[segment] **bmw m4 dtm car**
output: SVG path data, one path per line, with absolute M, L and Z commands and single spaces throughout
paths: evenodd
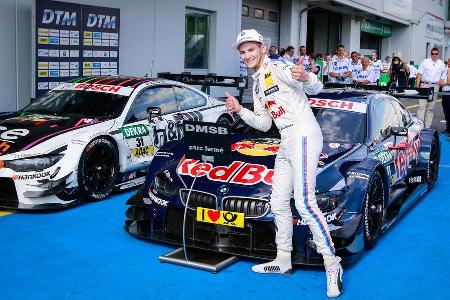
M 115 188 L 123 189 L 142 184 L 144 180 L 147 168 L 155 153 L 164 143 L 181 138 L 183 134 L 179 124 L 184 120 L 193 120 L 214 122 L 231 123 L 233 119 L 227 112 L 223 102 L 185 84 L 169 80 L 128 77 L 84 77 L 61 85 L 37 99 L 19 112 L 0 113 L 0 207 L 16 209 L 45 209 L 65 207 L 76 204 L 84 199 L 95 200 L 106 198 Z M 235 79 L 230 77 L 228 86 L 236 86 Z M 149 119 L 147 110 L 156 114 Z
M 424 129 L 423 124 L 407 110 L 399 100 L 388 93 L 350 89 L 327 89 L 310 99 L 310 104 L 323 133 L 324 143 L 318 167 L 316 194 L 318 205 L 324 213 L 338 255 L 346 262 L 354 261 L 365 249 L 373 248 L 381 234 L 385 231 L 416 201 L 437 182 L 440 154 L 438 133 L 431 129 Z M 185 206 L 188 200 L 185 232 L 186 246 L 257 258 L 272 259 L 276 256 L 275 229 L 269 200 L 270 196 L 275 156 L 279 148 L 279 138 L 277 129 L 265 133 L 256 131 L 239 120 L 232 127 L 231 142 L 233 161 L 227 166 L 185 158 L 183 141 L 170 142 L 164 145 L 155 156 L 149 168 L 145 184 L 127 203 L 125 230 L 137 237 L 176 244 L 182 244 L 183 221 Z M 310 231 L 296 210 L 292 199 L 293 249 L 292 257 L 294 264 L 321 265 L 322 259 L 318 253 Z M 188 201 L 189 190 L 196 175 L 196 181 Z

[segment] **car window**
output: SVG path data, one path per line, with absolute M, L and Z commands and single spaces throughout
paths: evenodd
M 206 99 L 202 96 L 196 92 L 187 88 L 182 87 L 174 86 L 175 94 L 178 101 L 178 106 L 180 110 L 186 110 L 206 105 Z
M 128 115 L 127 122 L 133 122 L 146 119 L 148 116 L 146 111 L 148 107 L 160 107 L 162 115 L 172 113 L 178 111 L 178 107 L 173 88 L 170 86 L 162 86 L 156 87 L 148 88 L 140 92 L 140 93 L 136 98 Z
M 391 99 L 391 101 L 392 105 L 402 127 L 404 127 L 408 126 L 411 122 L 411 117 L 409 113 L 404 107 L 403 105 L 396 100 L 395 99 Z
M 366 119 L 366 113 L 353 112 L 349 111 L 344 111 L 333 109 L 327 109 L 314 107 L 312 110 L 321 129 L 324 143 L 340 143 L 344 144 L 347 143 L 360 143 L 364 142 L 366 135 L 367 122 Z
M 383 140 L 389 133 L 390 127 L 397 127 L 401 126 L 399 119 L 394 111 L 394 109 L 389 100 L 385 99 L 381 99 L 375 103 L 372 121 L 372 132 L 374 140 Z

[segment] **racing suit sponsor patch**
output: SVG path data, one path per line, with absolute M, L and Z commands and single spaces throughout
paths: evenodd
M 279 90 L 279 89 L 278 85 L 275 85 L 269 88 L 264 91 L 265 96 L 267 96 L 275 92 L 278 92 Z
M 272 76 L 271 72 L 269 72 L 264 75 L 264 82 L 266 89 L 267 89 L 272 86 L 274 85 Z

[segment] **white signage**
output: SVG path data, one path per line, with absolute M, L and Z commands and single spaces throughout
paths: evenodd
M 424 17 L 424 21 L 426 25 L 425 34 L 425 36 L 442 44 L 444 41 L 444 20 L 440 18 L 429 13 L 427 13 Z

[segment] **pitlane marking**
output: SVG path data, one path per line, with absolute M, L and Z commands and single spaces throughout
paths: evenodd
M 450 165 L 448 165 L 440 164 L 439 167 L 443 167 L 450 168 Z
M 6 216 L 7 215 L 15 213 L 13 212 L 15 211 L 10 211 L 6 210 L 4 211 L 0 211 L 0 217 Z
M 409 108 L 407 109 L 418 107 L 418 104 L 416 104 L 414 105 L 406 106 L 406 108 Z M 434 101 L 436 102 L 442 102 L 442 99 L 438 100 Z

